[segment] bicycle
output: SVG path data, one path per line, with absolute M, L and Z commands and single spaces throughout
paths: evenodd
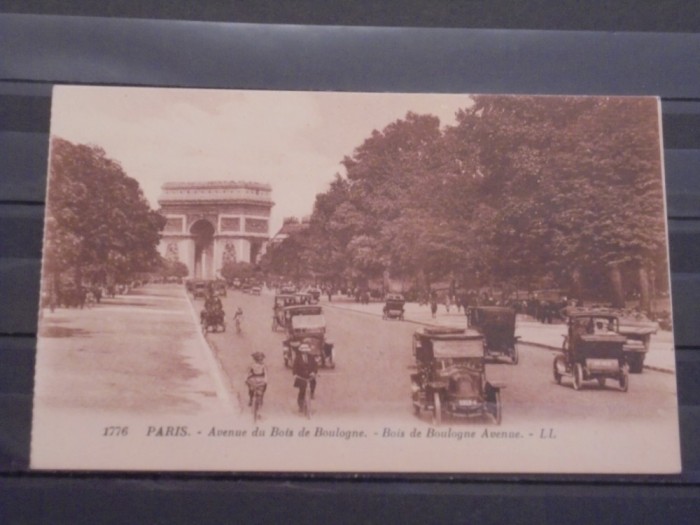
M 301 413 L 308 419 L 312 418 L 311 417 L 312 411 L 312 406 L 311 386 L 310 384 L 311 380 L 316 379 L 314 375 L 314 377 L 306 378 L 297 377 L 297 380 L 306 383 L 305 393 L 300 409 Z
M 252 411 L 253 422 L 255 423 L 261 418 L 260 411 L 262 406 L 265 387 L 265 383 L 261 381 L 255 382 L 250 381 L 249 386 L 253 390 Z

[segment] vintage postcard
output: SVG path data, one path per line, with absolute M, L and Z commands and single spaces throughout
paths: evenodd
M 59 86 L 53 95 L 31 455 L 33 469 L 365 473 L 518 473 L 671 474 L 681 469 L 659 101 L 652 97 L 531 96 L 248 91 Z

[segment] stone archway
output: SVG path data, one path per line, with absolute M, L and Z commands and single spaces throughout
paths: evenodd
M 213 254 L 215 228 L 208 220 L 202 219 L 191 225 L 190 232 L 193 236 L 194 248 L 194 278 L 199 279 L 212 279 L 214 275 L 214 252 Z
M 258 241 L 250 241 L 250 264 L 257 264 L 262 250 L 262 242 Z

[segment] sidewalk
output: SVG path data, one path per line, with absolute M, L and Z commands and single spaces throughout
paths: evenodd
M 130 411 L 146 413 L 195 413 L 205 411 L 221 411 L 230 407 L 228 393 L 221 383 L 216 365 L 201 334 L 197 320 L 183 287 L 175 285 L 151 285 L 131 290 L 129 294 L 106 298 L 92 308 L 44 310 L 39 333 L 36 394 L 44 406 L 56 408 L 82 408 L 103 411 Z
M 562 324 L 543 324 L 525 316 L 519 316 L 516 325 L 516 336 L 520 336 L 520 342 L 551 350 L 561 350 L 563 337 L 566 333 L 566 326 Z M 404 318 L 405 322 L 463 328 L 466 328 L 466 318 L 463 312 L 458 312 L 454 304 L 447 313 L 444 305 L 439 305 L 436 319 L 432 318 L 428 305 L 420 306 L 416 303 L 406 303 Z M 644 368 L 669 373 L 675 373 L 676 367 L 672 333 L 663 331 L 651 336 L 650 349 L 646 356 Z M 323 298 L 322 303 L 325 307 L 341 308 L 376 316 L 382 317 L 383 302 L 373 302 L 365 305 L 357 303 L 348 298 L 334 297 L 332 302 L 328 302 L 327 298 Z

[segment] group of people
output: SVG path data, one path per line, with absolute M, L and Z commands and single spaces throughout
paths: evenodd
M 316 378 L 318 370 L 318 365 L 314 356 L 311 355 L 311 349 L 308 344 L 302 343 L 299 347 L 293 365 L 292 370 L 294 378 L 294 387 L 298 389 L 297 398 L 297 405 L 301 413 L 304 409 L 307 388 L 309 388 L 310 399 L 314 398 L 316 387 Z M 257 389 L 260 389 L 261 401 L 267 387 L 268 376 L 266 367 L 264 363 L 265 354 L 258 351 L 252 354 L 253 362 L 247 369 L 246 384 L 248 388 L 249 400 L 249 407 L 253 404 L 254 397 Z
M 314 398 L 316 387 L 316 378 L 318 367 L 315 357 L 311 355 L 311 348 L 306 342 L 299 345 L 293 365 L 294 387 L 298 389 L 297 402 L 299 410 L 303 412 L 307 388 L 309 388 L 310 399 Z M 267 368 L 265 364 L 265 353 L 257 351 L 251 354 L 253 361 L 248 367 L 245 380 L 248 390 L 249 406 L 252 406 L 257 391 L 261 397 L 261 405 L 267 388 L 268 378 Z M 223 315 L 223 307 L 221 299 L 210 289 L 205 299 L 204 307 L 200 314 L 201 321 L 205 322 L 206 317 L 213 315 Z M 239 326 L 243 316 L 242 308 L 238 307 L 233 318 L 234 322 Z

